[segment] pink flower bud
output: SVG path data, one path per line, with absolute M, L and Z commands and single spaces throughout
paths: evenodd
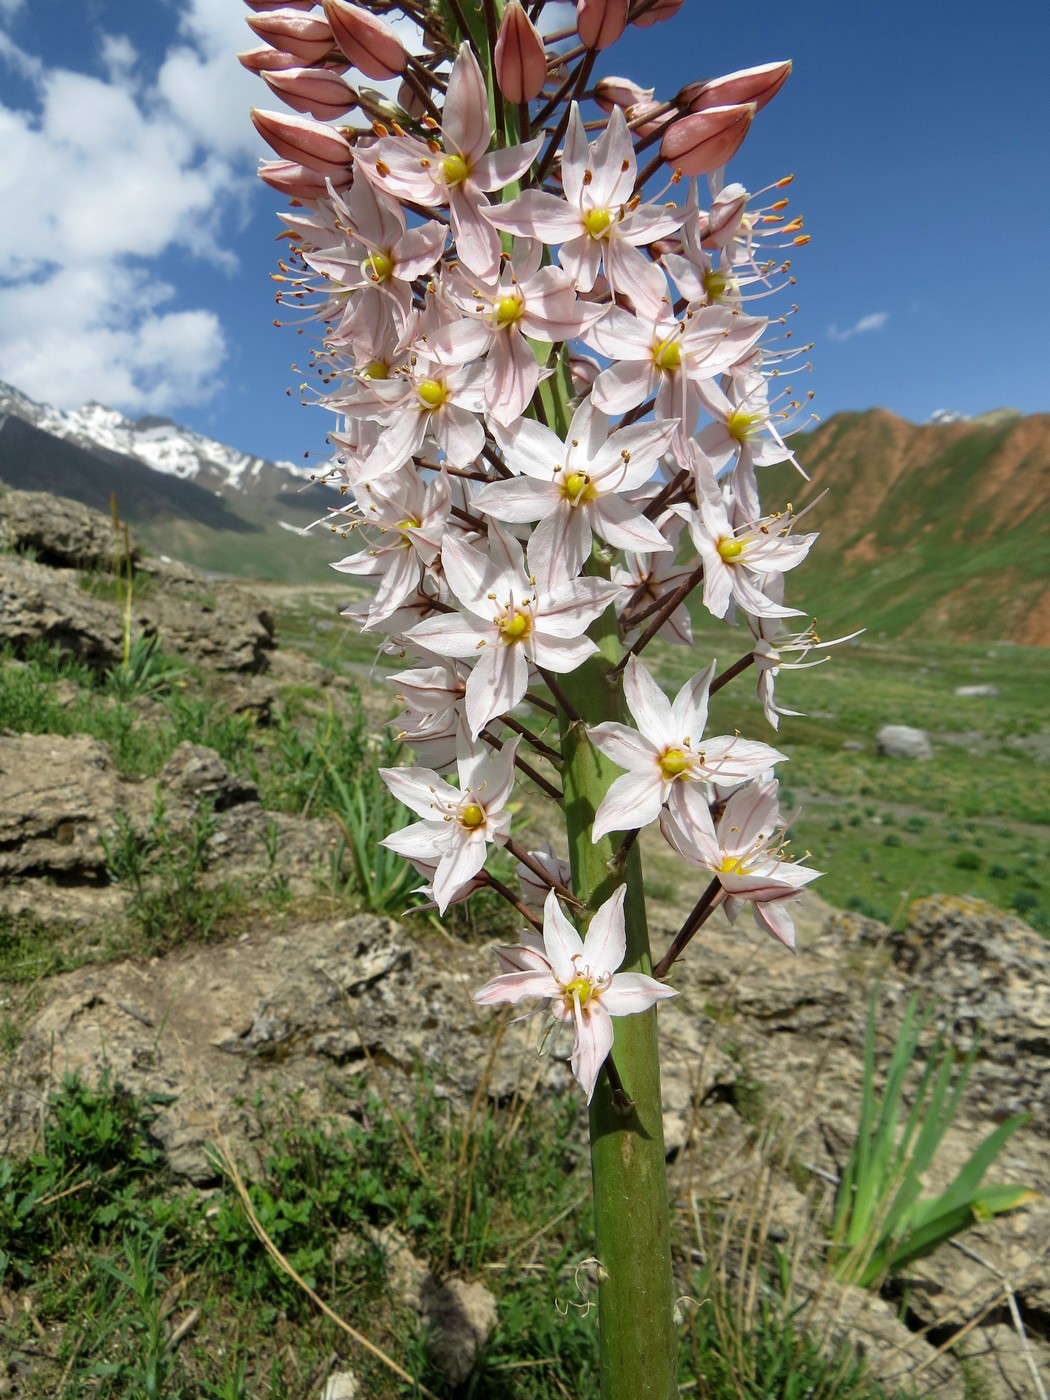
M 319 174 L 336 176 L 345 173 L 351 161 L 351 147 L 345 136 L 333 128 L 299 116 L 252 109 L 250 113 L 251 119 L 258 132 L 281 158 L 303 165 Z
M 421 118 L 426 112 L 426 108 L 416 89 L 404 81 L 399 88 L 397 96 L 397 103 L 401 110 L 410 117 L 417 119 Z
M 520 104 L 528 102 L 541 93 L 547 77 L 547 63 L 543 40 L 517 0 L 511 0 L 504 12 L 495 48 L 495 74 L 501 92 L 510 103 Z
M 334 43 L 330 26 L 321 18 L 298 10 L 284 8 L 246 17 L 249 26 L 259 38 L 274 45 L 278 50 L 295 55 L 302 63 L 307 65 L 322 61 Z
M 633 132 L 641 136 L 647 136 L 663 127 L 679 115 L 674 108 L 670 108 L 664 103 L 649 101 L 636 104 L 627 108 L 626 116 Z
M 682 6 L 685 0 L 657 0 L 657 2 L 636 18 L 632 18 L 631 22 L 638 27 L 650 27 L 659 22 L 663 22 L 673 17 Z
M 714 79 L 686 85 L 674 99 L 678 106 L 691 113 L 727 104 L 754 103 L 758 111 L 773 98 L 783 85 L 792 69 L 792 61 L 779 61 L 742 70 Z
M 284 10 L 293 9 L 303 11 L 308 11 L 314 8 L 315 0 L 246 0 L 248 7 L 254 11 L 262 13 L 280 9 Z
M 590 356 L 572 355 L 569 359 L 569 366 L 574 394 L 581 397 L 589 392 L 597 376 L 601 371 L 601 365 Z
M 630 79 L 618 77 L 607 77 L 599 80 L 594 87 L 595 102 L 603 110 L 609 114 L 616 107 L 623 109 L 652 100 L 654 90 L 642 88 Z
M 247 70 L 258 74 L 300 67 L 302 60 L 293 54 L 282 52 L 269 46 L 260 46 L 237 54 L 238 60 Z
M 405 49 L 393 29 L 381 19 L 365 10 L 344 0 L 322 0 L 324 11 L 339 47 L 349 60 L 362 74 L 374 80 L 390 79 L 403 73 L 407 65 Z
M 754 103 L 715 107 L 681 118 L 670 125 L 661 142 L 660 155 L 665 162 L 691 177 L 705 174 L 722 166 L 735 154 L 747 133 L 756 110 Z
M 724 187 L 713 200 L 707 213 L 700 216 L 700 232 L 704 247 L 724 248 L 733 240 L 747 205 L 748 193 L 740 184 L 732 184 Z
M 326 121 L 344 115 L 357 105 L 357 94 L 340 76 L 325 69 L 293 68 L 282 72 L 264 72 L 262 76 L 272 90 L 296 111 L 307 114 L 321 121 Z
M 313 200 L 326 198 L 328 193 L 326 177 L 336 191 L 347 189 L 352 184 L 353 170 L 348 168 L 340 174 L 327 177 L 320 173 L 287 159 L 260 163 L 258 174 L 263 181 L 279 192 L 293 199 Z
M 582 42 L 588 48 L 598 50 L 607 48 L 618 40 L 626 28 L 628 13 L 628 0 L 577 0 L 577 31 Z

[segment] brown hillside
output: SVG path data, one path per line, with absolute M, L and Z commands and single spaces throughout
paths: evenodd
M 844 584 L 863 607 L 863 620 L 887 633 L 921 633 L 932 625 L 970 639 L 1003 638 L 1034 644 L 1050 643 L 1050 413 L 1024 418 L 1005 412 L 962 423 L 913 425 L 882 409 L 840 414 L 791 443 L 811 481 L 805 483 L 787 466 L 763 473 L 763 495 L 770 502 L 791 500 L 797 510 L 827 492 L 805 523 L 821 531 L 821 542 L 805 572 L 800 571 L 795 601 L 833 615 Z

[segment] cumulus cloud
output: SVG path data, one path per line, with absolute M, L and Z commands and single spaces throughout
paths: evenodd
M 862 317 L 851 326 L 841 330 L 837 325 L 831 325 L 827 332 L 829 339 L 839 342 L 848 340 L 858 335 L 864 334 L 882 329 L 888 321 L 890 313 L 883 311 L 878 311 Z
M 254 187 L 253 167 L 261 148 L 245 114 L 256 89 L 233 55 L 245 38 L 239 9 L 207 0 L 189 0 L 180 11 L 179 29 L 162 55 L 146 58 L 125 35 L 99 33 L 97 53 L 85 57 L 85 71 L 49 68 L 0 32 L 0 61 L 30 83 L 33 98 L 17 110 L 0 100 L 0 208 L 0 375 L 34 397 L 68 407 L 92 398 L 129 411 L 166 411 L 209 398 L 218 385 L 227 341 L 214 311 L 184 304 L 164 270 L 174 251 L 233 270 L 237 264 L 225 236 L 239 220 Z M 13 0 L 0 0 L 0 20 L 14 12 Z

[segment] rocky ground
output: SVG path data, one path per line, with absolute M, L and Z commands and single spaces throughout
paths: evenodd
M 813 1326 L 868 1352 L 879 1375 L 941 1397 L 974 1395 L 964 1358 L 976 1358 L 990 1397 L 1042 1396 L 1050 1360 L 1050 1078 L 1050 944 L 1019 921 L 975 901 L 942 897 L 917 902 L 903 933 L 833 910 L 808 894 L 801 908 L 799 957 L 793 958 L 753 928 L 711 921 L 675 974 L 681 997 L 661 1007 L 667 1144 L 676 1201 L 741 1201 L 745 1183 L 766 1182 L 770 1240 L 809 1242 L 795 1284 Z M 333 909 L 317 898 L 317 869 L 335 836 L 330 820 L 265 811 L 255 788 L 203 744 L 181 743 L 155 781 L 124 778 L 98 738 L 0 732 L 0 916 L 33 923 L 41 940 L 72 929 L 91 960 L 29 987 L 0 984 L 0 1010 L 14 1029 L 0 1087 L 0 1137 L 17 1154 L 36 1141 L 48 1096 L 69 1069 L 96 1083 L 105 1070 L 134 1094 L 166 1096 L 155 1130 L 174 1172 L 202 1187 L 216 1178 L 205 1145 L 222 1137 L 250 1170 L 260 1131 L 251 1106 L 256 1091 L 297 1097 L 306 1112 L 324 1110 L 331 1076 L 365 1076 L 379 1063 L 392 1099 L 409 1103 L 420 1063 L 450 1100 L 468 1104 L 480 1087 L 497 1099 L 525 1081 L 544 1093 L 574 1093 L 563 1058 L 536 1055 L 535 1027 L 477 1010 L 470 993 L 495 970 L 486 947 L 456 941 L 424 919 L 406 923 Z M 878 1059 L 885 1064 L 911 992 L 937 999 L 936 1021 L 964 1051 L 981 1038 L 966 1097 L 928 1186 L 941 1188 L 992 1127 L 1021 1110 L 1032 1114 L 991 1170 L 992 1179 L 1033 1185 L 1043 1198 L 1024 1210 L 983 1224 L 910 1269 L 906 1301 L 829 1284 L 820 1266 L 815 1213 L 844 1160 L 855 1129 L 869 991 L 879 981 Z M 262 902 L 235 938 L 112 960 L 104 936 L 131 896 L 112 881 L 102 837 L 119 825 L 148 832 L 159 791 L 173 828 L 191 826 L 204 798 L 213 812 L 206 881 L 262 891 L 276 873 L 297 914 L 279 919 Z M 0 637 L 19 649 L 37 639 L 60 643 L 93 666 L 120 659 L 120 619 L 113 601 L 83 590 L 83 569 L 110 569 L 113 535 L 107 523 L 80 508 L 10 492 L 0 504 L 0 536 L 14 552 L 0 557 Z M 265 715 L 282 677 L 325 677 L 308 661 L 277 650 L 273 618 L 243 588 L 203 580 L 178 566 L 149 563 L 156 584 L 136 611 L 136 627 L 157 629 L 167 649 L 227 676 L 229 703 Z M 674 931 L 677 910 L 660 904 L 654 934 L 660 946 Z

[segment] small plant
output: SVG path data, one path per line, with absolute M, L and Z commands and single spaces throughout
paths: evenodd
M 347 781 L 328 755 L 324 754 L 325 766 L 336 800 L 329 809 L 341 832 L 341 839 L 333 855 L 333 872 L 340 870 L 344 859 L 348 858 L 352 868 L 351 885 L 367 909 L 378 914 L 402 915 L 413 902 L 413 893 L 419 884 L 419 875 L 412 865 L 380 843 L 387 836 L 407 825 L 411 816 L 392 794 L 379 775 L 379 766 L 389 766 L 397 761 L 402 746 L 385 734 L 376 760 L 368 761 Z
M 125 701 L 141 696 L 160 696 L 169 690 L 173 682 L 186 673 L 183 668 L 162 653 L 159 648 L 159 637 L 155 633 L 151 635 L 141 634 L 132 642 L 125 658 L 106 672 L 103 681 L 103 689 L 118 699 Z
M 120 813 L 115 831 L 102 839 L 108 876 L 113 882 L 131 886 L 132 897 L 129 915 L 151 952 L 172 946 L 183 938 L 205 939 L 239 902 L 239 891 L 226 883 L 217 888 L 205 885 L 201 878 L 208 868 L 210 843 L 218 821 L 209 803 L 202 802 L 189 825 L 177 831 L 170 826 L 162 795 L 158 792 L 149 829 L 141 833 Z
M 839 1278 L 863 1287 L 875 1287 L 890 1273 L 898 1272 L 979 1221 L 1016 1208 L 1034 1199 L 1035 1193 L 1026 1186 L 981 1186 L 986 1171 L 1028 1115 L 1020 1114 L 1005 1121 L 984 1139 L 945 1191 L 935 1197 L 922 1197 L 923 1183 L 945 1134 L 955 1119 L 976 1053 L 976 1044 L 956 1071 L 954 1050 L 946 1046 L 943 1030 L 936 1036 L 903 1126 L 905 1082 L 934 1007 L 919 1013 L 917 996 L 909 1001 L 890 1061 L 881 1098 L 875 1088 L 876 987 L 870 1003 L 865 1044 L 863 1092 L 856 1138 L 837 1190 L 832 1235 L 832 1269 Z

